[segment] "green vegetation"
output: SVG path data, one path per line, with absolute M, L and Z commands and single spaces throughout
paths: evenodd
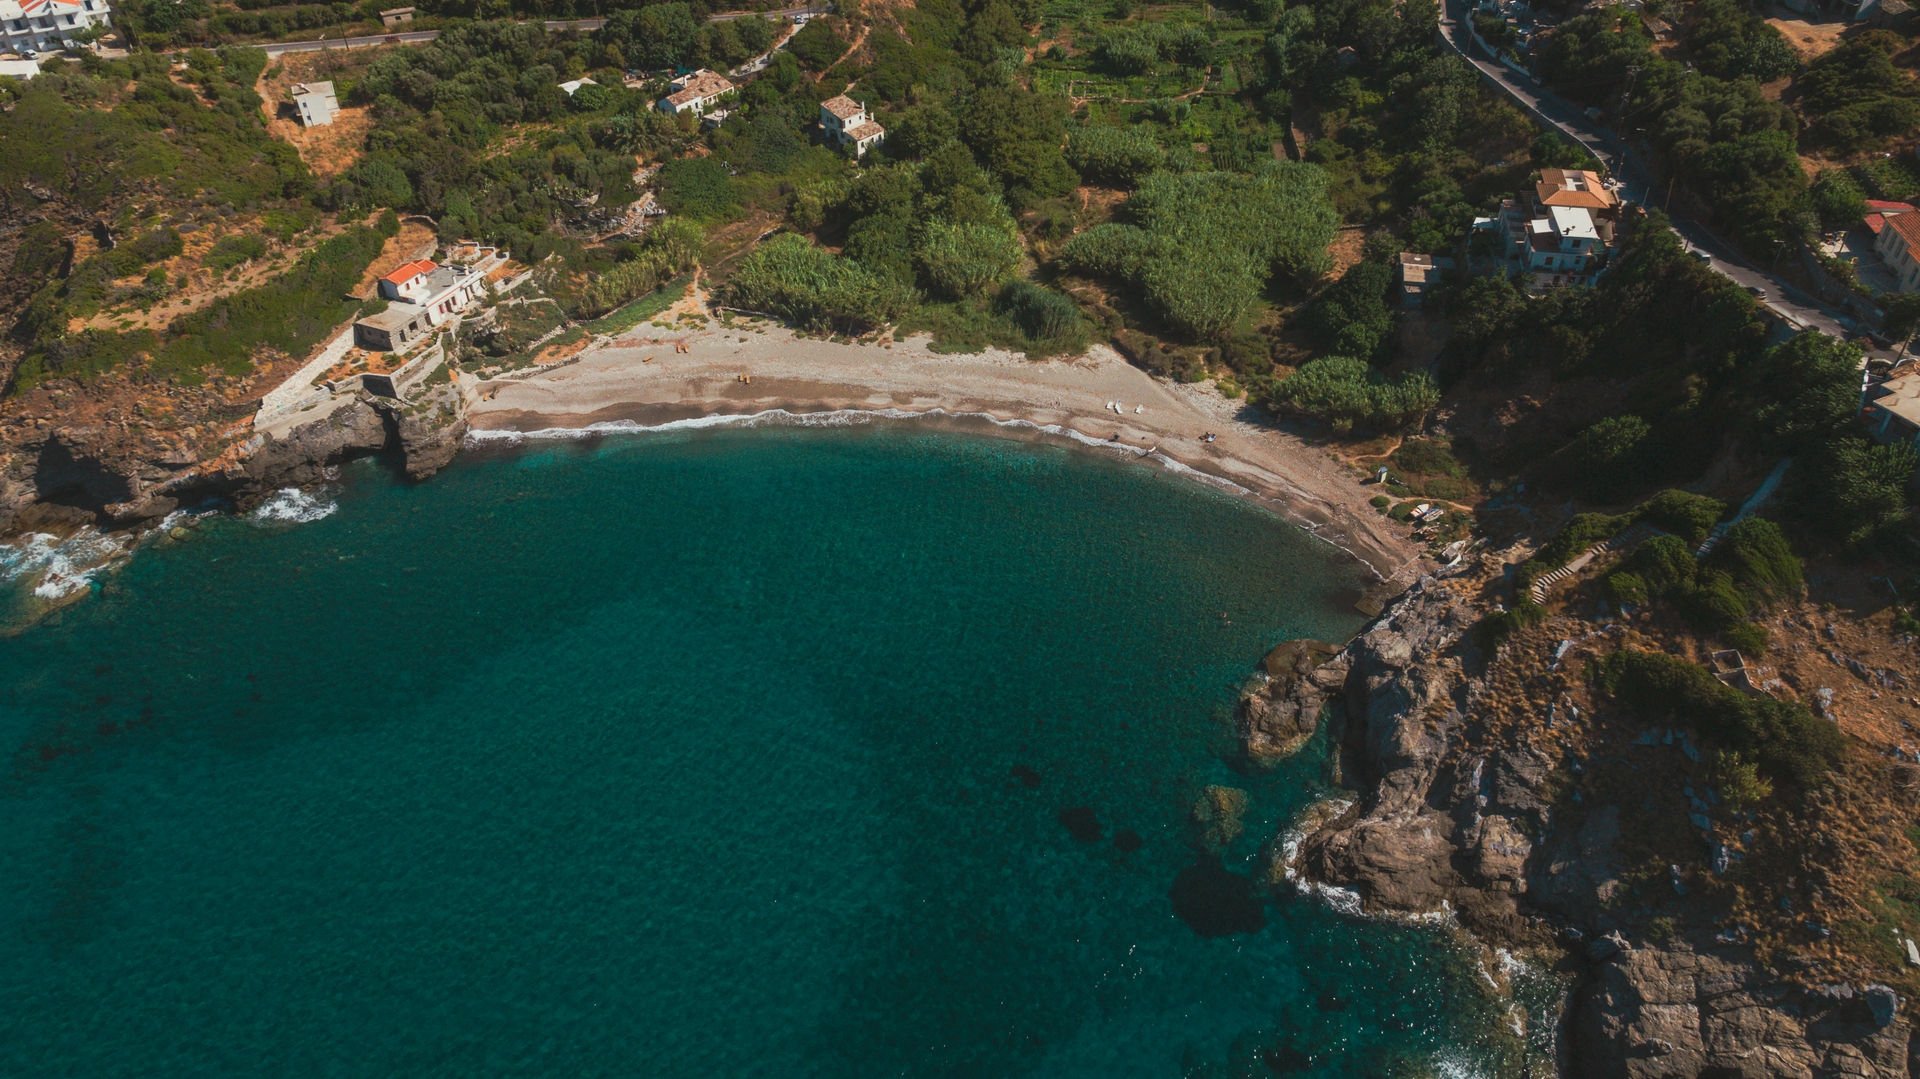
M 1708 6 L 1704 40 L 1698 40 L 1699 71 L 1656 55 L 1636 11 L 1609 9 L 1580 15 L 1559 26 L 1541 53 L 1540 66 L 1550 86 L 1575 100 L 1612 111 L 1624 98 L 1625 109 L 1609 121 L 1619 130 L 1642 128 L 1665 162 L 1690 189 L 1711 194 L 1714 221 L 1752 252 L 1772 258 L 1777 244 L 1797 241 L 1801 230 L 1796 217 L 1806 206 L 1806 181 L 1798 162 L 1794 135 L 1799 125 L 1791 110 L 1765 96 L 1753 76 L 1780 68 L 1773 30 L 1729 4 Z
M 1754 763 L 1769 780 L 1803 790 L 1820 785 L 1845 757 L 1846 740 L 1835 725 L 1817 717 L 1800 705 L 1762 696 L 1750 696 L 1720 683 L 1707 670 L 1679 658 L 1659 653 L 1619 651 L 1601 662 L 1596 673 L 1599 686 L 1648 722 L 1685 726 Z
M 256 234 L 244 233 L 226 236 L 215 242 L 203 259 L 203 264 L 217 271 L 230 270 L 244 263 L 260 258 L 266 253 L 265 240 Z
M 1895 67 L 1892 56 L 1907 49 L 1909 42 L 1887 31 L 1871 31 L 1849 39 L 1812 63 L 1798 82 L 1803 107 L 1810 119 L 1807 136 L 1811 143 L 1845 152 L 1878 148 L 1897 138 L 1909 136 L 1920 123 L 1920 91 L 1910 74 Z
M 1074 238 L 1063 253 L 1063 261 L 1079 272 L 1121 280 L 1140 289 L 1155 312 L 1182 333 L 1216 340 L 1235 328 L 1255 303 L 1270 276 L 1278 272 L 1297 281 L 1313 280 L 1327 267 L 1325 249 L 1337 222 L 1326 197 L 1326 176 L 1316 167 L 1293 164 L 1266 164 L 1250 177 L 1220 172 L 1178 175 L 1162 171 L 1146 178 L 1125 204 L 1126 223 L 1104 224 Z
M 1617 602 L 1644 605 L 1657 600 L 1670 600 L 1696 631 L 1717 636 L 1746 651 L 1759 652 L 1766 646 L 1766 633 L 1751 617 L 1774 603 L 1798 598 L 1805 586 L 1801 563 L 1776 523 L 1758 518 L 1746 518 L 1729 529 L 1707 561 L 1697 561 L 1687 540 L 1671 535 L 1658 536 L 1641 545 L 1607 580 L 1609 590 Z
M 1361 360 L 1334 355 L 1310 361 L 1291 376 L 1273 385 L 1270 401 L 1277 407 L 1324 421 L 1337 432 L 1346 433 L 1356 429 L 1373 430 L 1400 428 L 1438 403 L 1439 393 L 1431 378 L 1421 371 L 1390 379 Z
M 859 334 L 874 331 L 899 315 L 909 300 L 905 289 L 851 259 L 839 258 L 794 234 L 777 236 L 754 250 L 742 263 L 727 286 L 725 298 L 730 306 L 769 314 L 811 329 Z

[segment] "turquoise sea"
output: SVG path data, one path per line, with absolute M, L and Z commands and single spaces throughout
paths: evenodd
M 351 470 L 329 516 L 301 523 L 213 517 L 182 541 L 150 545 L 85 600 L 0 643 L 0 1076 L 859 1076 L 1498 1075 L 1515 1069 L 1504 1004 L 1442 933 L 1347 918 L 1314 897 L 1267 893 L 1249 880 L 1259 848 L 1326 790 L 1324 744 L 1264 776 L 1232 768 L 1231 704 L 1263 652 L 1287 637 L 1340 638 L 1356 629 L 1360 571 L 1342 555 L 1257 508 L 1186 480 L 1066 448 L 901 427 L 694 432 L 473 454 L 426 485 L 405 487 L 369 464 Z M 1209 783 L 1249 792 L 1245 830 L 1219 859 L 1197 855 L 1188 813 Z

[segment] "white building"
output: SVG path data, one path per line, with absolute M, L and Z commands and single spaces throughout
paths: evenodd
M 379 295 L 390 302 L 386 310 L 359 320 L 354 327 L 356 345 L 369 350 L 402 351 L 424 334 L 454 316 L 478 299 L 484 291 L 488 261 L 475 266 L 440 266 L 428 258 L 407 262 L 379 279 Z
M 843 94 L 829 99 L 821 104 L 819 121 L 826 140 L 852 152 L 857 158 L 873 146 L 884 141 L 885 129 L 869 117 L 865 106 Z
M 1578 285 L 1593 286 L 1616 245 L 1620 203 L 1597 174 L 1587 171 L 1546 169 L 1532 191 L 1502 203 L 1499 217 L 1483 222 L 1504 237 L 1504 255 L 1533 291 Z
M 338 105 L 333 84 L 330 80 L 312 83 L 296 84 L 291 88 L 292 99 L 302 125 L 308 128 L 330 124 L 333 120 L 338 109 Z
M 670 93 L 657 103 L 661 111 L 676 115 L 684 113 L 701 116 L 722 99 L 734 93 L 736 88 L 730 80 L 714 71 L 702 69 L 673 80 L 669 86 Z
M 108 0 L 0 0 L 0 48 L 23 56 L 30 52 L 51 52 L 81 45 L 77 36 L 92 26 L 108 26 L 110 11 Z
M 558 84 L 559 88 L 571 98 L 582 86 L 591 85 L 598 85 L 591 77 L 583 77 L 582 78 L 568 81 Z

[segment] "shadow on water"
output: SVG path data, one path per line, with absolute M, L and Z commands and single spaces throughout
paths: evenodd
M 1266 924 L 1265 906 L 1251 877 L 1228 870 L 1217 854 L 1201 854 L 1194 863 L 1181 870 L 1175 878 L 1169 894 L 1176 915 L 1197 935 L 1210 938 L 1260 931 Z

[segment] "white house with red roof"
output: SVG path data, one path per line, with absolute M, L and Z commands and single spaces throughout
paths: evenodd
M 359 319 L 354 326 L 356 344 L 365 349 L 401 352 L 435 327 L 459 314 L 483 295 L 487 273 L 501 258 L 496 255 L 475 265 L 440 265 L 430 259 L 413 260 L 396 267 L 378 280 L 378 295 L 390 303 L 386 310 Z
M 669 84 L 669 94 L 658 101 L 657 106 L 660 111 L 675 115 L 690 113 L 697 117 L 702 116 L 736 91 L 735 85 L 726 77 L 707 69 L 700 69 L 674 79 Z
M 79 36 L 91 27 L 108 25 L 111 10 L 108 0 L 0 0 L 0 48 L 23 56 L 29 53 L 50 52 L 80 45 Z
M 884 140 L 886 130 L 870 117 L 865 106 L 842 93 L 825 101 L 820 106 L 819 121 L 823 135 L 827 140 L 851 152 L 857 157 Z

